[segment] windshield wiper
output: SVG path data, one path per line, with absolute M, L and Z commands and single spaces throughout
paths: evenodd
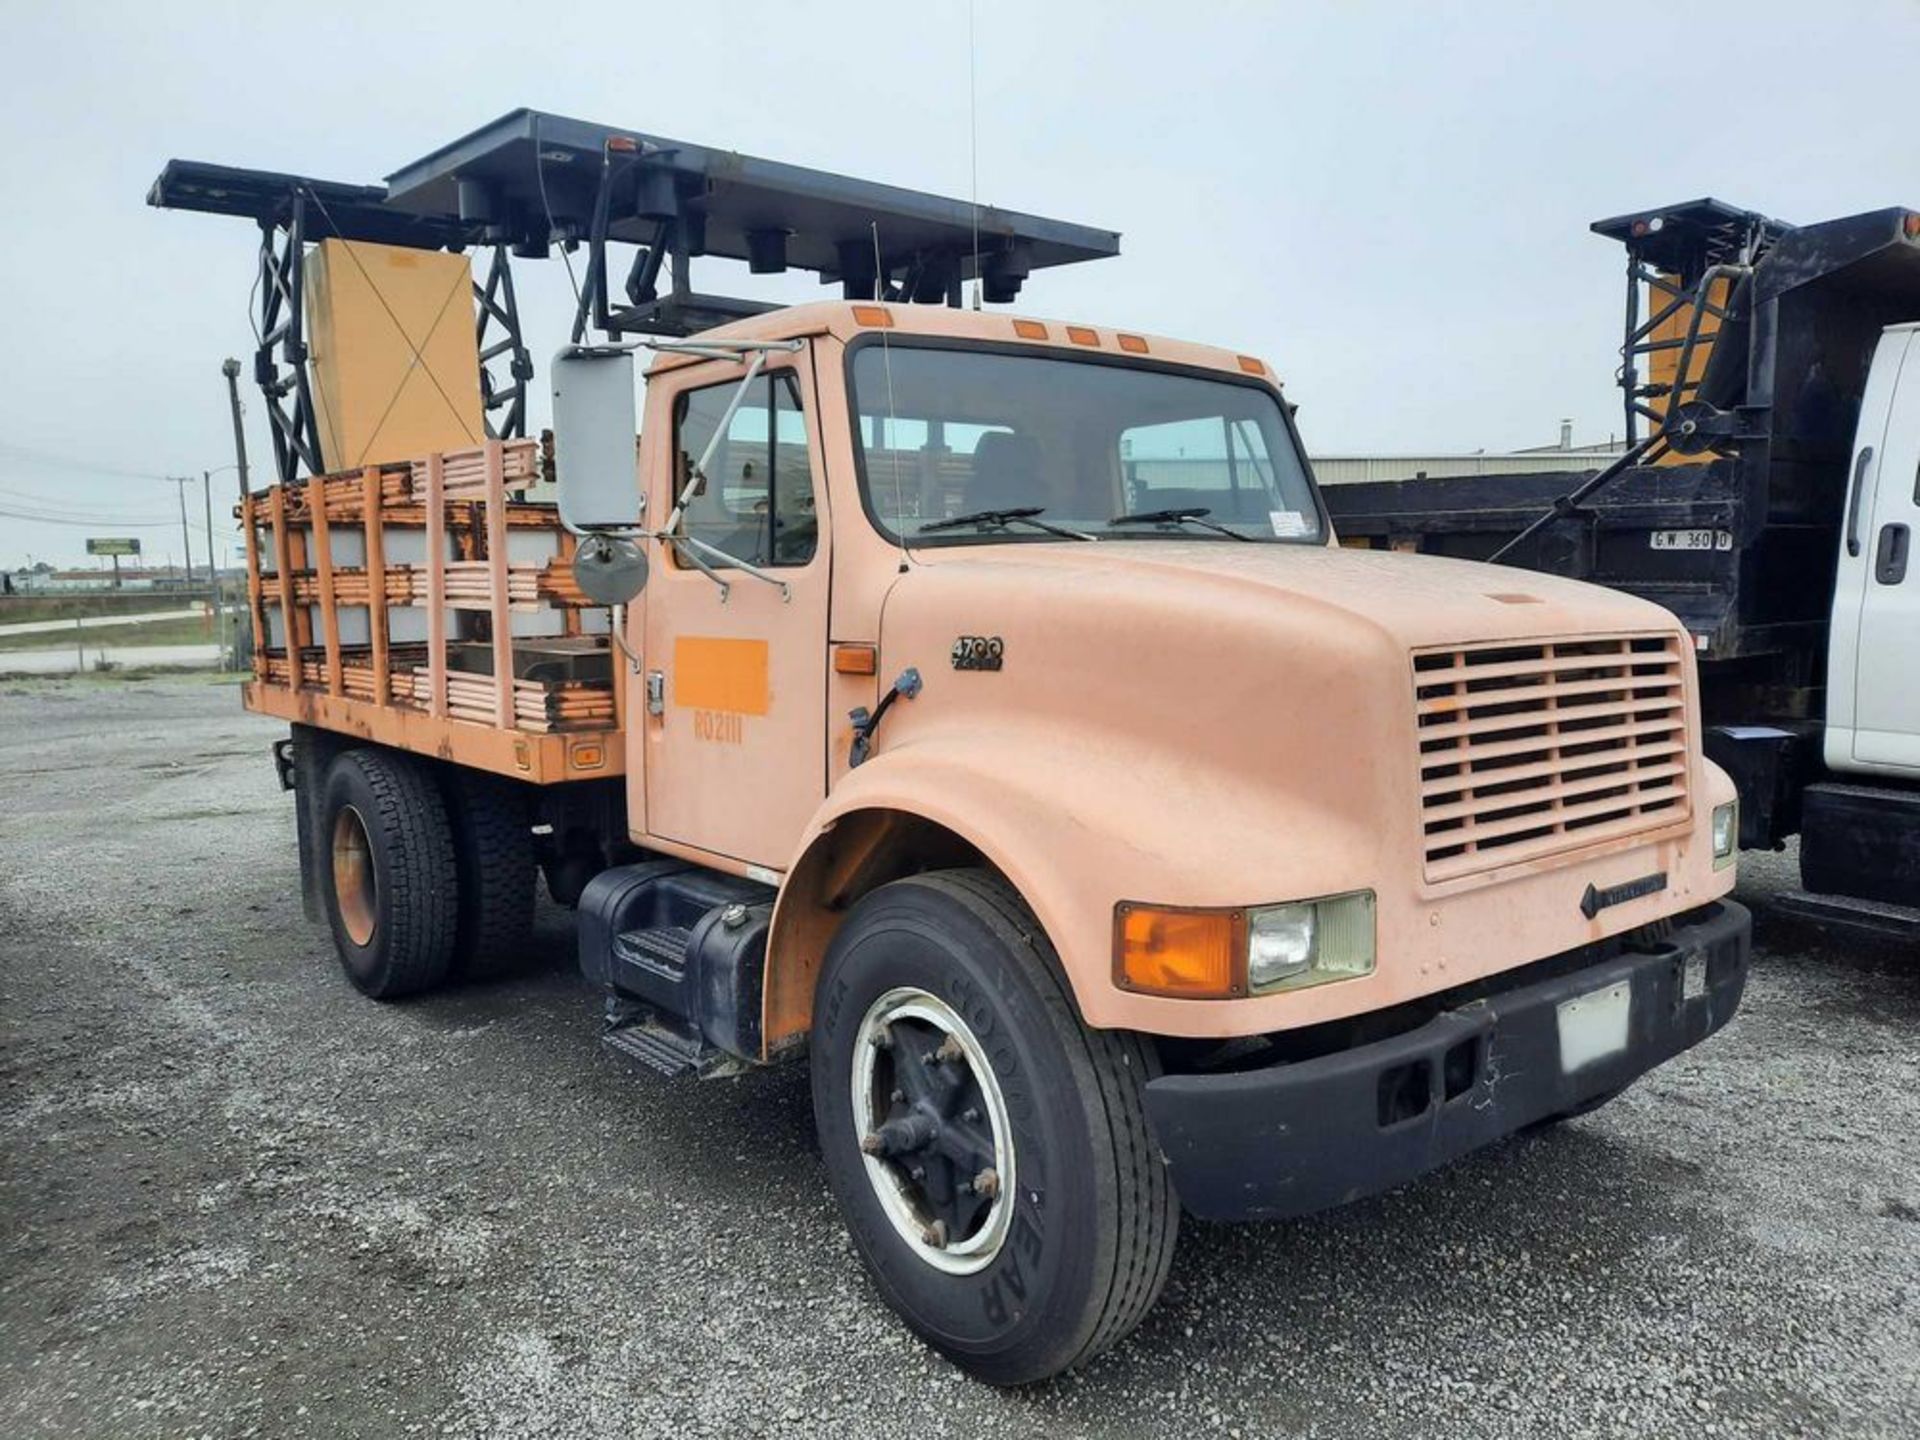
M 1153 523 L 1160 524 L 1184 523 L 1193 524 L 1240 541 L 1250 541 L 1251 538 L 1226 526 L 1205 518 L 1211 514 L 1210 507 L 1182 507 L 1130 513 L 1114 517 L 1107 523 L 1112 526 Z
M 981 510 L 922 524 L 915 533 L 924 534 L 971 525 L 980 527 L 995 526 L 1003 528 L 1014 521 L 1024 523 L 1044 532 L 1075 540 L 1092 541 L 1096 539 L 1094 535 L 1060 526 L 1037 519 L 1046 507 L 1030 506 L 1017 508 Z

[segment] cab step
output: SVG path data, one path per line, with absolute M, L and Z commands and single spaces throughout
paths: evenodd
M 711 1071 L 723 1058 L 720 1052 L 698 1040 L 678 1033 L 649 1018 L 614 1025 L 603 1034 L 602 1041 L 606 1047 L 668 1079 Z
M 641 965 L 675 978 L 684 973 L 687 954 L 692 938 L 692 927 L 668 925 L 655 928 L 629 931 L 618 935 L 614 943 L 616 957 L 628 963 Z
M 1824 928 L 1846 931 L 1892 941 L 1920 941 L 1920 908 L 1883 901 L 1831 894 L 1818 894 L 1800 890 L 1780 892 L 1774 899 L 1774 907 L 1782 913 Z
M 589 883 L 580 899 L 578 931 L 582 972 L 607 996 L 608 1043 L 662 1074 L 716 1074 L 762 1059 L 761 1020 L 766 945 L 775 893 L 771 886 L 682 861 L 657 858 L 605 870 Z

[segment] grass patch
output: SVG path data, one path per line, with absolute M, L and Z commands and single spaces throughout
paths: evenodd
M 205 602 L 207 596 L 204 588 L 195 592 L 157 591 L 17 595 L 0 597 L 0 625 L 86 617 L 171 610 Z
M 0 680 L 7 694 L 22 694 L 163 680 L 178 683 L 239 687 L 253 677 L 248 673 L 221 671 L 210 667 L 144 666 L 118 668 L 105 672 L 46 674 L 17 674 L 6 671 L 4 658 L 0 656 Z
M 82 638 L 89 653 L 101 647 L 208 643 L 216 638 L 216 631 L 200 616 L 191 616 L 144 623 L 119 625 L 111 624 L 92 625 L 79 629 L 39 631 L 20 634 L 0 634 L 0 651 L 77 648 Z

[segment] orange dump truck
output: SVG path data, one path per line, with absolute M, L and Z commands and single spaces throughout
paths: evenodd
M 536 876 L 579 913 L 580 956 L 613 1046 L 671 1076 L 807 1063 L 825 1171 L 877 1290 L 917 1331 L 979 1377 L 1010 1384 L 1054 1374 L 1122 1338 L 1154 1304 L 1184 1211 L 1217 1220 L 1293 1217 L 1393 1186 L 1519 1129 L 1590 1109 L 1730 1020 L 1747 976 L 1749 917 L 1734 902 L 1734 787 L 1701 754 L 1691 642 L 1657 606 L 1564 579 L 1336 545 L 1279 384 L 1261 360 L 1193 343 L 951 305 L 968 279 L 1002 302 L 1074 227 L 984 211 L 985 252 L 962 207 L 880 187 L 801 185 L 807 173 L 558 120 L 519 114 L 422 162 L 524 200 L 528 165 L 547 196 L 529 247 L 578 221 L 588 252 L 574 341 L 553 362 L 557 504 L 532 444 L 511 438 L 282 482 L 244 501 L 258 651 L 247 706 L 285 719 L 306 891 L 355 986 L 388 999 L 511 962 L 526 944 Z M 687 252 L 783 260 L 841 280 L 853 299 L 733 315 L 682 283 Z M 623 304 L 614 302 L 604 250 L 629 215 L 646 224 Z M 778 257 L 742 193 L 796 195 Z M 427 204 L 427 181 L 403 171 L 371 205 Z M 711 162 L 698 193 L 652 179 Z M 636 350 L 655 351 L 637 406 Z

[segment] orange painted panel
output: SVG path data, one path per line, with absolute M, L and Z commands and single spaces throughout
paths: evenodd
M 770 707 L 768 642 L 762 640 L 681 635 L 674 638 L 673 697 L 674 706 L 757 716 L 766 716 Z

